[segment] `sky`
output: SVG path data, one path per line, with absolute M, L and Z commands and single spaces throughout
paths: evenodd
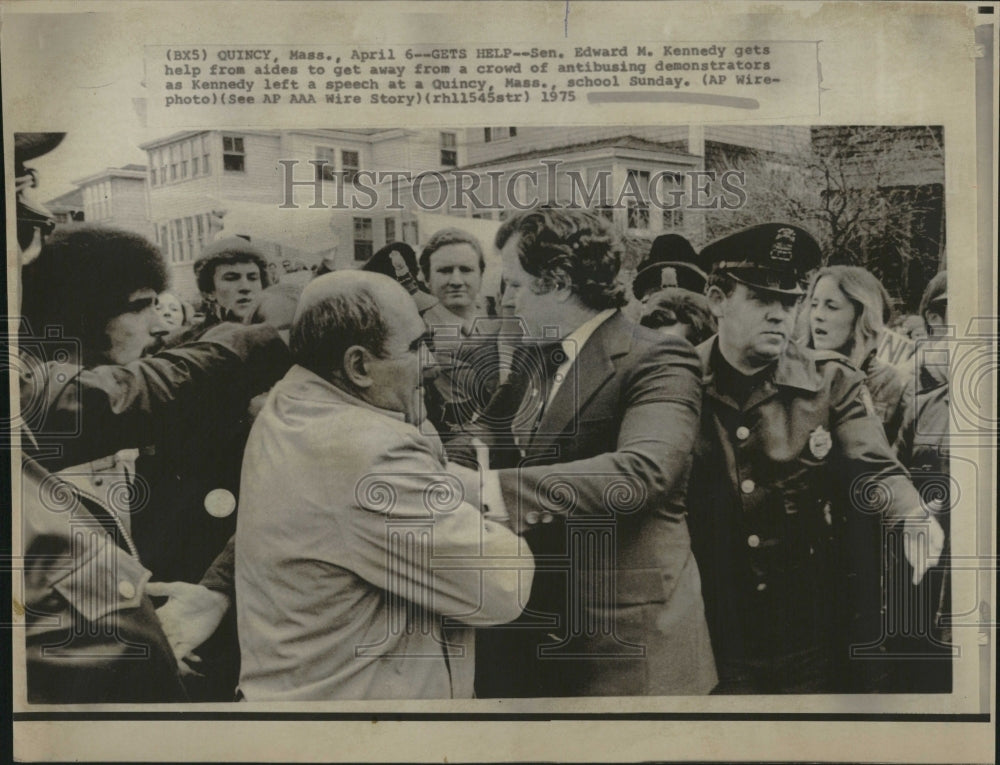
M 130 24 L 124 14 L 88 14 L 9 16 L 4 19 L 3 43 L 5 63 L 18 61 L 18 72 L 5 71 L 4 116 L 5 130 L 67 132 L 65 140 L 49 154 L 29 163 L 39 172 L 39 185 L 34 193 L 39 200 L 50 199 L 74 188 L 72 181 L 113 166 L 146 162 L 145 153 L 138 148 L 138 144 L 175 131 L 146 128 L 135 103 L 144 98 L 142 45 L 137 38 L 127 33 Z

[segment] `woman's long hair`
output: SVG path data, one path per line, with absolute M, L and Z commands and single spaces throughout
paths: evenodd
M 875 349 L 884 330 L 890 303 L 890 297 L 884 286 L 870 271 L 858 266 L 835 265 L 819 269 L 813 276 L 808 295 L 801 314 L 804 320 L 803 334 L 807 339 L 806 345 L 813 347 L 809 317 L 811 313 L 812 300 L 819 280 L 827 276 L 832 278 L 854 306 L 856 315 L 851 339 L 847 345 L 837 350 L 861 367 Z

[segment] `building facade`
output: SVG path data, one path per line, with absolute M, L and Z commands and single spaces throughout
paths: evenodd
M 97 173 L 73 181 L 80 191 L 83 211 L 82 219 L 89 222 L 124 228 L 152 239 L 153 232 L 147 208 L 146 181 L 147 174 L 145 165 L 129 164 L 119 168 L 107 168 Z M 70 210 L 65 222 L 78 221 L 79 217 Z

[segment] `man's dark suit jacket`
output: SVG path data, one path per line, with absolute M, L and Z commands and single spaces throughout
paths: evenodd
M 706 694 L 716 685 L 716 673 L 703 606 L 699 574 L 691 550 L 685 515 L 685 485 L 700 414 L 701 372 L 698 356 L 685 340 L 668 338 L 631 322 L 616 312 L 589 337 L 533 432 L 515 438 L 514 466 L 498 471 L 511 526 L 527 540 L 537 565 L 528 611 L 513 624 L 481 631 L 477 652 L 477 692 L 480 697 L 514 697 Z

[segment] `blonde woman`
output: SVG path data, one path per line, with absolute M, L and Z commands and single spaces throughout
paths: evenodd
M 861 267 L 837 265 L 820 269 L 814 277 L 805 305 L 804 313 L 808 323 L 808 345 L 819 350 L 835 351 L 847 357 L 865 374 L 875 411 L 882 421 L 890 444 L 896 439 L 908 403 L 913 398 L 913 379 L 898 368 L 877 359 L 877 350 L 880 337 L 885 330 L 885 320 L 890 299 L 884 287 L 872 273 Z

